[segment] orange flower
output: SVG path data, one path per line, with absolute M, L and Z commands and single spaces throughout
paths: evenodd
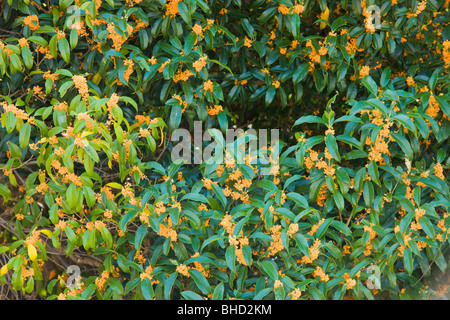
M 28 40 L 25 38 L 21 38 L 21 40 L 20 38 L 18 42 L 20 47 L 21 48 L 22 48 L 26 46 L 27 47 L 29 47 Z
M 196 61 L 193 64 L 194 69 L 198 72 L 200 72 L 206 65 L 206 60 L 208 59 L 207 55 L 203 55 Z
M 203 89 L 205 92 L 208 91 L 213 92 L 213 82 L 211 80 L 207 80 L 203 85 Z
M 128 82 L 131 74 L 133 73 L 133 69 L 134 63 L 132 60 L 124 60 L 124 65 L 129 67 L 125 70 L 124 77 L 127 82 Z
M 107 38 L 112 40 L 113 44 L 112 45 L 113 49 L 117 51 L 120 51 L 123 44 L 128 38 L 129 35 L 130 37 L 133 31 L 133 27 L 132 26 L 128 24 L 127 26 L 127 30 L 128 36 L 122 36 L 118 34 L 115 30 L 115 26 L 112 22 L 108 24 L 107 25 L 107 30 L 109 33 L 107 37 Z
M 32 15 L 24 18 L 23 23 L 24 26 L 29 26 L 32 32 L 40 28 L 39 21 L 37 15 Z
M 245 37 L 244 46 L 248 47 L 248 48 L 252 47 L 252 40 L 250 39 L 246 36 Z
M 179 14 L 178 3 L 181 1 L 179 0 L 168 0 L 166 3 L 166 11 L 164 17 L 169 16 L 172 18 Z
M 450 40 L 446 40 L 443 42 L 443 46 L 442 53 L 444 62 L 447 67 L 450 65 Z
M 284 15 L 288 15 L 289 13 L 289 8 L 286 6 L 282 4 L 279 4 L 278 9 L 279 12 Z
M 281 239 L 281 225 L 276 225 L 270 228 L 270 229 L 273 242 L 271 242 L 269 247 L 268 250 L 268 256 L 276 255 L 275 254 L 284 249 L 284 246 Z
M 208 106 L 208 111 L 207 109 L 208 115 L 213 116 L 218 115 L 219 112 L 223 110 L 222 106 L 220 105 L 216 105 L 212 106 Z
M 159 73 L 162 73 L 166 65 L 168 65 L 171 61 L 171 59 L 166 60 L 168 61 L 163 62 L 158 70 Z
M 203 37 L 203 30 L 200 24 L 195 24 L 193 28 L 192 29 L 192 30 L 197 36 L 202 37 Z
M 409 76 L 408 78 L 407 76 L 406 82 L 409 87 L 414 86 L 415 86 L 415 82 L 413 78 L 414 77 Z
M 177 266 L 176 271 L 187 277 L 191 277 L 190 276 L 188 272 L 189 268 L 185 265 L 181 264 Z
M 73 81 L 75 86 L 78 90 L 84 101 L 87 102 L 89 94 L 88 93 L 88 87 L 86 78 L 80 75 L 74 75 L 72 78 Z
M 181 81 L 182 82 L 186 81 L 190 78 L 189 77 L 193 75 L 193 73 L 189 70 L 181 71 L 181 70 L 175 74 L 172 80 L 177 83 Z
M 427 110 L 426 109 L 426 114 L 433 118 L 435 118 L 438 114 L 440 110 L 438 103 L 435 98 L 434 95 L 431 95 L 429 99 L 429 104 Z
M 363 66 L 360 71 L 359 74 L 359 78 L 361 79 L 369 75 L 370 67 L 366 66 Z
M 301 296 L 301 290 L 297 288 L 296 288 L 287 295 L 291 295 L 291 299 L 294 300 L 298 300 Z
M 280 85 L 280 81 L 276 80 L 275 79 L 272 83 L 275 88 L 278 89 Z
M 441 179 L 441 180 L 445 180 L 445 177 L 443 173 L 443 167 L 440 163 L 436 163 L 436 165 L 434 167 L 434 175 Z
M 317 224 L 313 225 L 313 226 L 309 232 L 308 231 L 308 235 L 314 235 L 320 226 L 325 220 L 324 218 L 320 220 Z
M 329 276 L 325 274 L 325 273 L 321 267 L 319 266 L 318 265 L 313 273 L 314 278 L 315 277 L 319 277 L 321 281 L 326 282 L 330 281 L 329 280 Z

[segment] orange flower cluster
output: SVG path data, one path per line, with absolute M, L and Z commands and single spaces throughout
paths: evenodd
M 126 41 L 128 38 L 132 36 L 133 31 L 133 27 L 129 24 L 127 25 L 127 29 L 128 37 L 119 35 L 115 30 L 115 26 L 113 22 L 110 23 L 109 22 L 107 26 L 107 30 L 109 33 L 107 37 L 107 38 L 112 40 L 112 46 L 114 50 L 119 51 L 120 51 L 122 46 Z
M 287 235 L 291 238 L 292 238 L 294 234 L 298 232 L 299 228 L 299 225 L 297 223 L 293 223 L 291 224 L 290 224 L 287 231 Z
M 233 233 L 235 224 L 231 222 L 232 216 L 228 214 L 226 214 L 222 219 L 219 225 L 226 229 L 226 232 L 230 235 L 234 234 Z
M 135 206 L 140 207 L 142 207 L 141 206 L 140 202 L 136 200 L 134 191 L 130 183 L 125 183 L 122 188 L 121 192 L 124 197 L 128 197 L 130 198 L 129 203 Z M 136 169 L 133 165 L 132 172 L 136 171 Z M 140 173 L 141 177 L 143 176 L 142 172 L 139 170 L 139 175 Z
M 315 270 L 312 275 L 316 278 L 317 277 L 319 277 L 321 282 L 327 282 L 329 281 L 329 277 L 323 270 L 320 266 L 317 266 Z
M 59 79 L 59 74 L 55 74 L 53 73 L 52 75 L 51 71 L 47 71 L 43 74 L 43 78 L 46 79 L 50 79 L 52 82 L 53 83 Z
M 319 239 L 316 239 L 309 249 L 310 257 L 309 259 L 307 256 L 303 256 L 300 260 L 299 262 L 302 263 L 311 263 L 318 258 L 320 252 L 319 249 L 321 242 Z
M 324 182 L 320 189 L 317 197 L 316 202 L 320 207 L 323 207 L 327 198 L 326 199 L 327 186 Z
M 21 268 L 22 272 L 22 276 L 25 281 L 28 277 L 33 276 L 34 276 L 34 269 L 32 268 L 25 268 L 22 264 Z
M 433 118 L 435 118 L 438 114 L 440 110 L 438 103 L 435 98 L 434 95 L 430 95 L 428 107 L 426 111 L 426 114 Z
M 279 287 L 283 287 L 283 283 L 279 280 L 275 280 L 274 285 L 274 289 L 278 288 Z
M 42 240 L 40 238 L 40 231 L 36 229 L 33 229 L 29 235 L 27 237 L 24 242 L 24 245 L 27 246 L 31 244 L 31 245 L 36 246 L 37 241 L 38 242 L 42 242 Z
M 33 88 L 32 89 L 28 88 L 28 92 L 32 91 L 32 96 L 38 99 L 43 100 L 45 99 L 45 93 L 43 92 L 43 88 L 39 86 L 33 86 Z
M 159 73 L 162 73 L 164 70 L 165 66 L 169 64 L 171 61 L 171 59 L 169 59 L 167 60 L 161 64 L 159 69 L 158 70 Z
M 89 117 L 88 113 L 79 113 L 77 117 L 78 120 L 85 120 L 85 124 L 88 129 L 92 130 L 94 127 L 94 123 L 90 116 Z
M 313 45 L 311 40 L 307 40 L 306 43 L 306 47 L 308 47 L 311 49 L 311 53 L 308 56 L 312 63 L 320 63 L 320 57 L 327 54 L 328 51 L 326 47 L 320 42 L 318 43 L 322 45 L 321 46 L 318 52 L 315 47 Z
M 187 266 L 183 264 L 181 264 L 177 266 L 176 271 L 187 277 L 190 277 L 190 274 L 188 272 L 190 268 Z
M 370 148 L 369 156 L 368 157 L 369 161 L 373 160 L 380 163 L 380 164 L 384 164 L 383 154 L 390 156 L 390 152 L 388 148 L 388 143 L 394 139 L 390 135 L 390 127 L 394 124 L 388 119 L 384 119 L 381 112 L 375 108 L 371 110 L 363 110 L 362 113 L 367 113 L 371 122 L 376 125 L 383 125 L 376 138 L 375 144 Z M 367 140 L 366 143 L 372 143 L 372 140 Z
M 182 108 L 182 112 L 184 112 L 187 106 L 188 106 L 186 101 L 183 101 L 180 95 L 175 94 L 175 95 L 172 96 L 172 98 L 178 100 L 180 105 Z
M 413 230 L 417 231 L 422 229 L 421 225 L 420 227 L 419 219 L 423 216 L 425 215 L 425 211 L 423 209 L 419 208 L 417 209 L 415 209 L 415 222 L 414 220 L 411 224 L 411 230 Z
M 32 15 L 25 17 L 23 21 L 23 25 L 25 26 L 29 26 L 30 30 L 33 31 L 34 31 L 40 28 L 39 21 L 37 15 Z
M 289 9 L 286 5 L 282 4 L 279 4 L 278 9 L 279 12 L 284 15 L 288 15 L 289 13 Z
M 239 263 L 245 266 L 248 266 L 247 262 L 245 260 L 243 253 L 243 246 L 249 244 L 249 242 L 248 238 L 244 237 L 238 240 L 237 240 L 235 236 L 231 235 L 229 238 L 229 244 L 235 246 L 235 252 L 237 260 Z
M 164 224 L 160 223 L 160 230 L 158 234 L 163 237 L 168 238 L 170 237 L 171 241 L 176 242 L 177 242 L 177 231 L 171 228 L 172 224 L 171 220 L 168 220 L 168 226 L 167 228 Z
M 326 221 L 325 220 L 324 218 L 319 221 L 319 222 L 312 226 L 311 230 L 307 233 L 312 236 L 315 234 L 322 223 Z
M 276 80 L 272 80 L 272 84 L 277 90 L 280 86 L 280 81 Z
M 193 75 L 193 73 L 189 70 L 181 71 L 181 68 L 174 76 L 172 79 L 175 83 L 187 81 L 189 78 L 189 77 Z
M 289 295 L 291 296 L 291 300 L 297 300 L 301 297 L 301 293 L 302 294 L 300 289 L 296 288 L 288 294 L 289 297 Z
M 139 126 L 143 123 L 146 122 L 148 124 L 154 123 L 152 124 L 154 124 L 158 122 L 158 120 L 157 118 L 151 119 L 151 117 L 149 116 L 140 115 L 136 115 L 135 118 L 137 121 L 136 125 Z
M 377 235 L 377 233 L 372 229 L 373 223 L 372 224 L 371 222 L 369 226 L 365 225 L 363 226 L 365 232 L 369 232 L 369 240 L 366 246 L 366 251 L 365 249 L 364 253 L 366 256 L 370 255 L 371 252 L 373 248 L 371 242 Z
M 74 75 L 72 78 L 73 81 L 76 88 L 77 88 L 79 93 L 82 97 L 85 102 L 88 102 L 89 93 L 87 92 L 89 91 L 86 78 L 80 75 Z
M 284 249 L 284 246 L 281 240 L 281 225 L 275 225 L 270 228 L 270 229 L 273 242 L 271 242 L 269 248 L 267 249 L 268 253 L 268 257 L 275 255 L 275 254 Z
M 346 272 L 343 276 L 345 280 L 346 279 L 347 290 L 351 290 L 356 284 L 356 280 L 351 278 L 349 274 L 347 273 Z
M 436 163 L 434 167 L 434 175 L 441 179 L 441 180 L 445 180 L 445 177 L 443 173 L 443 168 L 442 164 L 438 163 Z
M 370 67 L 368 66 L 363 66 L 360 71 L 359 74 L 359 78 L 361 79 L 369 75 L 370 69 Z
M 354 53 L 364 51 L 364 48 L 358 48 L 357 43 L 357 38 L 351 38 L 348 34 L 347 36 L 347 42 L 345 48 L 347 52 L 349 55 L 353 55 Z M 347 31 L 347 29 L 343 29 L 342 31 L 341 29 L 341 35 L 346 33 Z
M 142 2 L 144 0 L 126 0 L 126 4 L 130 7 L 132 7 L 136 4 L 138 4 Z
M 85 22 L 80 20 L 81 21 L 76 21 L 71 25 L 71 29 L 75 29 L 76 30 L 79 37 L 84 37 L 82 36 L 88 37 L 88 32 L 87 34 L 86 28 L 86 24 Z M 88 39 L 90 38 L 86 38 Z
M 76 186 L 80 187 L 84 186 L 82 181 L 76 174 L 69 172 L 67 168 L 61 165 L 61 163 L 56 159 L 52 161 L 52 167 L 59 171 L 58 172 L 58 173 L 63 176 L 62 181 L 63 183 L 67 183 L 71 182 L 75 184 Z
M 6 47 L 6 46 L 0 39 L 0 48 L 9 56 L 13 53 L 12 49 Z M 40 47 L 38 48 L 44 48 L 42 47 L 38 46 Z
M 106 283 L 110 276 L 109 272 L 106 270 L 104 271 L 103 271 L 100 278 L 96 278 L 95 281 L 95 285 L 96 285 L 98 290 L 101 291 L 104 287 Z
M 245 35 L 244 42 L 244 46 L 250 48 L 252 47 L 252 40 L 246 36 Z
M 21 49 L 24 47 L 29 47 L 28 40 L 25 38 L 20 38 L 18 41 L 18 43 Z
M 210 277 L 210 276 L 209 272 L 205 270 L 201 263 L 197 261 L 192 262 L 194 263 L 195 269 L 202 273 L 205 277 Z M 197 252 L 192 256 L 192 258 L 199 257 L 201 253 Z
M 152 281 L 153 280 L 153 276 L 151 274 L 153 271 L 153 267 L 150 265 L 148 265 L 145 269 L 143 273 L 140 274 L 140 279 L 143 280 L 147 278 L 151 281 L 152 284 L 156 283 L 160 283 L 159 282 L 158 280 Z
M 203 29 L 200 24 L 195 24 L 193 28 L 192 29 L 192 30 L 198 37 L 203 38 L 204 34 L 203 36 Z
M 206 80 L 208 81 L 204 82 L 203 86 L 203 90 L 206 92 L 207 91 L 213 92 L 213 82 L 210 80 Z
M 203 55 L 197 60 L 193 63 L 193 66 L 196 71 L 199 72 L 206 66 L 206 60 L 208 59 L 207 55 Z
M 208 115 L 213 116 L 218 115 L 219 112 L 223 110 L 222 106 L 220 105 L 215 105 L 213 106 L 209 106 L 207 107 L 207 111 Z
M 113 107 L 117 105 L 118 105 L 119 100 L 119 96 L 115 93 L 113 93 L 110 98 L 108 102 L 106 103 L 107 107 L 108 115 L 108 120 L 107 125 L 108 125 L 113 121 L 113 117 L 111 113 Z
M 406 80 L 407 85 L 410 87 L 414 87 L 416 83 L 415 82 L 413 77 L 409 76 L 408 76 Z
M 130 77 L 133 72 L 134 61 L 126 59 L 125 61 L 124 59 L 124 65 L 129 67 L 125 70 L 124 77 L 127 82 L 129 82 Z
M 416 11 L 412 13 L 408 13 L 406 14 L 407 18 L 416 17 L 423 11 L 426 9 L 427 1 L 428 0 L 423 0 L 417 5 L 417 9 Z
M 5 102 L 1 102 L 0 104 L 3 108 L 5 112 L 5 113 L 10 112 L 11 112 L 18 118 L 29 122 L 30 124 L 35 125 L 34 118 L 35 117 L 31 117 L 23 110 L 19 109 L 13 104 L 8 104 Z
M 166 10 L 164 16 L 165 17 L 169 16 L 172 18 L 179 14 L 178 3 L 181 1 L 179 0 L 168 0 L 166 3 Z
M 443 46 L 442 53 L 444 62 L 447 68 L 448 67 L 450 66 L 450 40 L 446 40 L 443 42 Z
M 373 24 L 372 19 L 373 21 L 372 13 L 368 11 L 367 12 L 366 4 L 365 0 L 362 0 L 361 3 L 361 7 L 363 11 L 362 13 L 365 18 L 364 21 L 365 27 L 367 32 L 370 32 L 371 34 L 375 33 L 376 30 L 374 25 Z

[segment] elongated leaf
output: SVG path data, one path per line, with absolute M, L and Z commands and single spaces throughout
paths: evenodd
M 395 141 L 396 141 L 407 157 L 410 161 L 414 161 L 413 160 L 414 155 L 410 144 L 406 138 L 400 134 L 395 132 L 392 132 L 391 135 Z
M 207 295 L 211 293 L 212 293 L 212 291 L 207 279 L 205 277 L 201 272 L 195 269 L 190 269 L 188 272 L 194 280 L 197 286 L 202 292 L 203 294 Z
M 69 43 L 66 38 L 62 37 L 64 38 L 59 39 L 58 42 L 58 48 L 61 54 L 61 55 L 66 63 L 70 63 L 70 50 Z
M 330 134 L 328 134 L 325 139 L 325 143 L 327 147 L 329 152 L 334 159 L 338 161 L 342 161 L 341 160 L 339 153 L 339 150 L 337 145 L 336 138 L 334 135 Z
M 278 273 L 276 269 L 273 264 L 269 261 L 264 261 L 260 263 L 264 271 L 267 275 L 274 280 L 278 280 Z
M 296 126 L 305 123 L 319 123 L 326 124 L 323 120 L 323 119 L 317 116 L 313 116 L 312 115 L 308 116 L 304 116 L 295 121 L 294 126 Z

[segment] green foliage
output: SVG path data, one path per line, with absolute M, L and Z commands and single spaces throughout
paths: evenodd
M 450 192 L 448 183 L 450 116 L 449 99 L 450 31 L 447 1 L 344 1 L 340 2 L 236 0 L 228 1 L 179 0 L 35 1 L 5 1 L 0 20 L 0 164 L 3 174 L 0 183 L 1 259 L 0 284 L 11 286 L 16 297 L 59 299 L 402 299 L 430 298 L 441 294 L 443 289 L 429 284 L 433 276 L 447 271 Z M 279 163 L 270 176 L 260 174 L 264 166 L 247 158 L 244 164 L 174 164 L 169 156 L 175 145 L 170 136 L 179 127 L 192 131 L 195 121 L 201 121 L 205 129 L 225 130 L 233 127 L 281 130 L 281 149 L 258 149 L 258 154 L 280 154 Z M 80 265 L 81 287 L 70 288 L 69 273 L 51 263 L 64 252 L 67 263 Z M 376 11 L 368 11 L 371 4 L 380 10 L 380 25 L 376 24 Z

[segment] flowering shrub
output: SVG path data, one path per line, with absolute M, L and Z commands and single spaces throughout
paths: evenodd
M 62 0 L 58 1 L 8 0 L 0 4 L 0 115 L 0 196 L 0 266 L 1 298 L 100 299 L 426 299 L 444 294 L 448 286 L 435 283 L 447 269 L 450 192 L 446 171 L 449 165 L 449 100 L 450 34 L 448 1 L 331 1 L 251 0 L 216 1 L 206 0 Z M 261 174 L 262 165 L 247 157 L 244 162 L 178 164 L 169 157 L 175 145 L 170 137 L 177 128 L 192 129 L 195 121 L 201 121 L 206 129 L 226 130 L 233 127 L 281 130 L 280 148 L 260 149 L 258 153 L 279 154 L 279 161 L 268 176 Z M 80 268 L 75 286 L 69 266 Z

